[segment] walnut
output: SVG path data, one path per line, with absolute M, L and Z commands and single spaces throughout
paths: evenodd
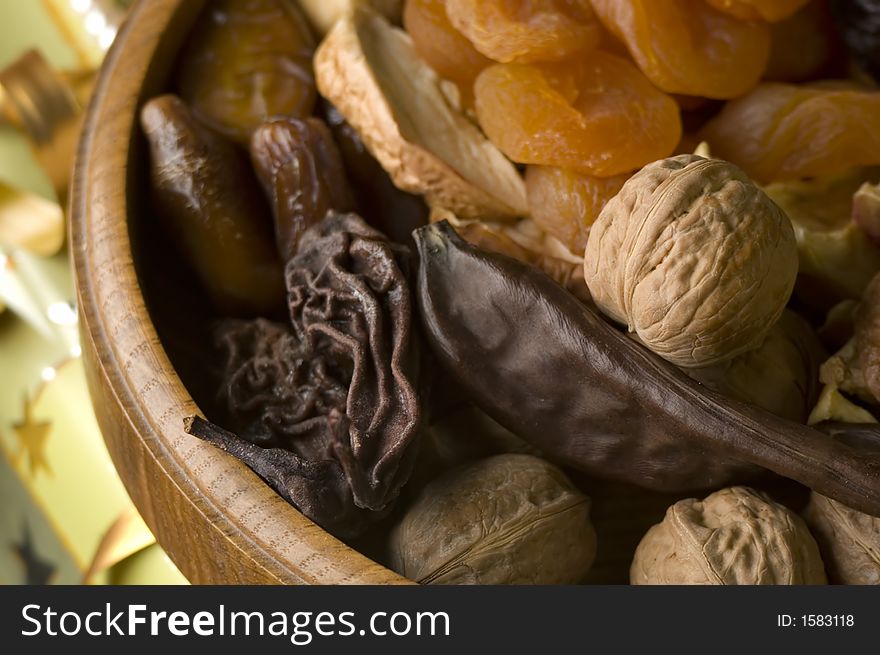
M 528 210 L 524 180 L 514 166 L 449 99 L 442 89 L 440 78 L 416 53 L 408 35 L 374 12 L 362 8 L 337 21 L 315 54 L 314 65 L 318 89 L 359 133 L 365 144 L 400 189 L 425 196 L 430 205 L 447 208 L 463 218 L 508 219 L 526 215 Z
M 501 454 L 454 470 L 428 484 L 393 531 L 390 540 L 391 567 L 406 577 L 423 583 L 446 584 L 572 584 L 581 581 L 591 567 L 596 551 L 596 536 L 589 518 L 590 500 L 578 491 L 558 468 L 539 458 L 522 454 Z
M 820 379 L 826 387 L 810 418 L 811 423 L 831 419 L 841 419 L 850 422 L 876 422 L 874 416 L 868 411 L 851 402 L 838 392 L 842 391 L 868 406 L 876 406 L 880 401 L 880 273 L 873 278 L 864 291 L 862 299 L 853 312 L 853 337 L 820 367 Z
M 704 500 L 689 499 L 680 501 L 669 508 L 663 521 L 649 530 L 637 548 L 630 572 L 631 584 L 709 584 L 732 585 L 755 584 L 826 584 L 826 578 L 818 547 L 801 518 L 783 506 L 776 503 L 760 492 L 744 487 L 732 487 L 713 493 Z
M 793 230 L 785 215 L 740 169 L 726 162 L 682 154 L 648 165 L 631 178 L 605 207 L 592 228 L 585 254 L 585 279 L 596 304 L 612 319 L 628 326 L 654 352 L 681 367 L 703 367 L 727 360 L 760 345 L 785 308 L 797 275 L 797 254 Z
M 800 423 L 805 422 L 819 395 L 818 373 L 819 365 L 827 356 L 816 334 L 807 321 L 794 312 L 786 310 L 759 347 L 740 355 L 729 361 L 711 367 L 684 369 L 688 375 L 709 387 L 736 399 L 762 407 L 775 414 Z
M 859 512 L 813 491 L 804 515 L 819 545 L 827 570 L 829 581 L 836 584 L 880 584 L 880 518 Z

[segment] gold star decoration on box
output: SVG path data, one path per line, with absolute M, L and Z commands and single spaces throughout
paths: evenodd
M 52 427 L 51 422 L 34 420 L 31 405 L 29 398 L 25 395 L 22 421 L 12 425 L 12 430 L 18 439 L 19 444 L 15 459 L 17 465 L 23 456 L 27 456 L 30 473 L 33 478 L 42 467 L 51 476 L 52 472 L 45 454 L 45 446 Z

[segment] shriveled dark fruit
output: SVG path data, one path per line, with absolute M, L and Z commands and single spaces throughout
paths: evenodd
M 293 0 L 212 0 L 201 16 L 181 57 L 176 83 L 179 94 L 191 105 L 198 119 L 226 136 L 246 145 L 254 129 L 267 120 L 281 116 L 306 117 L 312 113 L 317 96 L 311 62 L 315 47 L 315 39 L 298 3 Z
M 326 124 L 317 118 L 295 119 L 286 118 L 272 121 L 257 128 L 252 137 L 250 149 L 252 162 L 266 194 L 270 198 L 274 215 L 276 240 L 281 259 L 285 262 L 295 255 L 300 238 L 307 228 L 323 219 L 330 209 L 340 212 L 355 211 L 355 202 L 343 166 L 341 155 Z
M 845 43 L 860 64 L 876 79 L 880 79 L 880 0 L 833 0 L 829 5 L 838 27 Z
M 159 218 L 219 310 L 230 315 L 264 315 L 273 313 L 284 304 L 283 270 L 275 248 L 271 224 L 271 214 L 248 162 L 235 147 L 200 124 L 177 96 L 164 95 L 148 101 L 141 110 L 140 121 L 149 145 L 152 190 Z
M 408 280 L 409 250 L 391 243 L 356 215 L 331 213 L 303 233 L 296 255 L 287 262 L 286 273 L 290 325 L 261 321 L 225 321 L 217 327 L 218 351 L 224 369 L 218 394 L 224 410 L 223 424 L 237 432 L 238 438 L 223 433 L 197 434 L 237 455 L 315 522 L 339 536 L 356 536 L 370 521 L 383 517 L 410 476 L 415 459 L 421 416 L 421 402 L 417 392 L 420 372 L 419 343 L 414 329 Z
M 185 419 L 184 428 L 187 433 L 206 441 L 239 459 L 263 479 L 282 497 L 329 532 L 340 537 L 354 537 L 362 533 L 370 523 L 384 516 L 355 505 L 342 469 L 334 459 L 326 459 L 311 461 L 298 455 L 292 450 L 281 448 L 263 448 L 195 415 Z M 340 438 L 344 438 L 345 423 L 337 413 L 328 423 L 328 431 L 338 433 Z
M 437 358 L 490 416 L 558 462 L 600 476 L 663 491 L 715 487 L 754 476 L 764 468 L 790 478 L 860 510 L 880 516 L 880 456 L 830 438 L 820 432 L 713 393 L 606 323 L 598 314 L 537 270 L 507 257 L 486 253 L 463 242 L 448 224 L 438 223 L 415 232 L 420 258 L 418 294 L 425 334 Z

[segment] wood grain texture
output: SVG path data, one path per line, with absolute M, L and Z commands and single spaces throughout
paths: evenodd
M 70 209 L 71 250 L 76 280 L 84 361 L 96 414 L 115 465 L 133 501 L 169 556 L 191 582 L 206 584 L 395 584 L 407 581 L 340 542 L 300 514 L 240 462 L 183 432 L 183 418 L 199 411 L 178 377 L 150 320 L 135 270 L 128 222 L 139 174 L 136 115 L 143 101 L 162 89 L 174 58 L 204 2 L 200 0 L 141 0 L 134 8 L 105 62 L 87 117 L 74 175 Z

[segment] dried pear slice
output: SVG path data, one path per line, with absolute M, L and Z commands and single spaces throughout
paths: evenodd
M 460 217 L 502 220 L 527 215 L 527 201 L 524 181 L 515 167 L 449 99 L 442 89 L 442 79 L 416 54 L 410 37 L 377 13 L 364 9 L 357 9 L 335 24 L 317 51 L 314 64 L 318 89 L 360 134 L 369 150 L 383 166 L 398 187 L 409 192 L 423 194 L 430 205 L 447 208 Z

